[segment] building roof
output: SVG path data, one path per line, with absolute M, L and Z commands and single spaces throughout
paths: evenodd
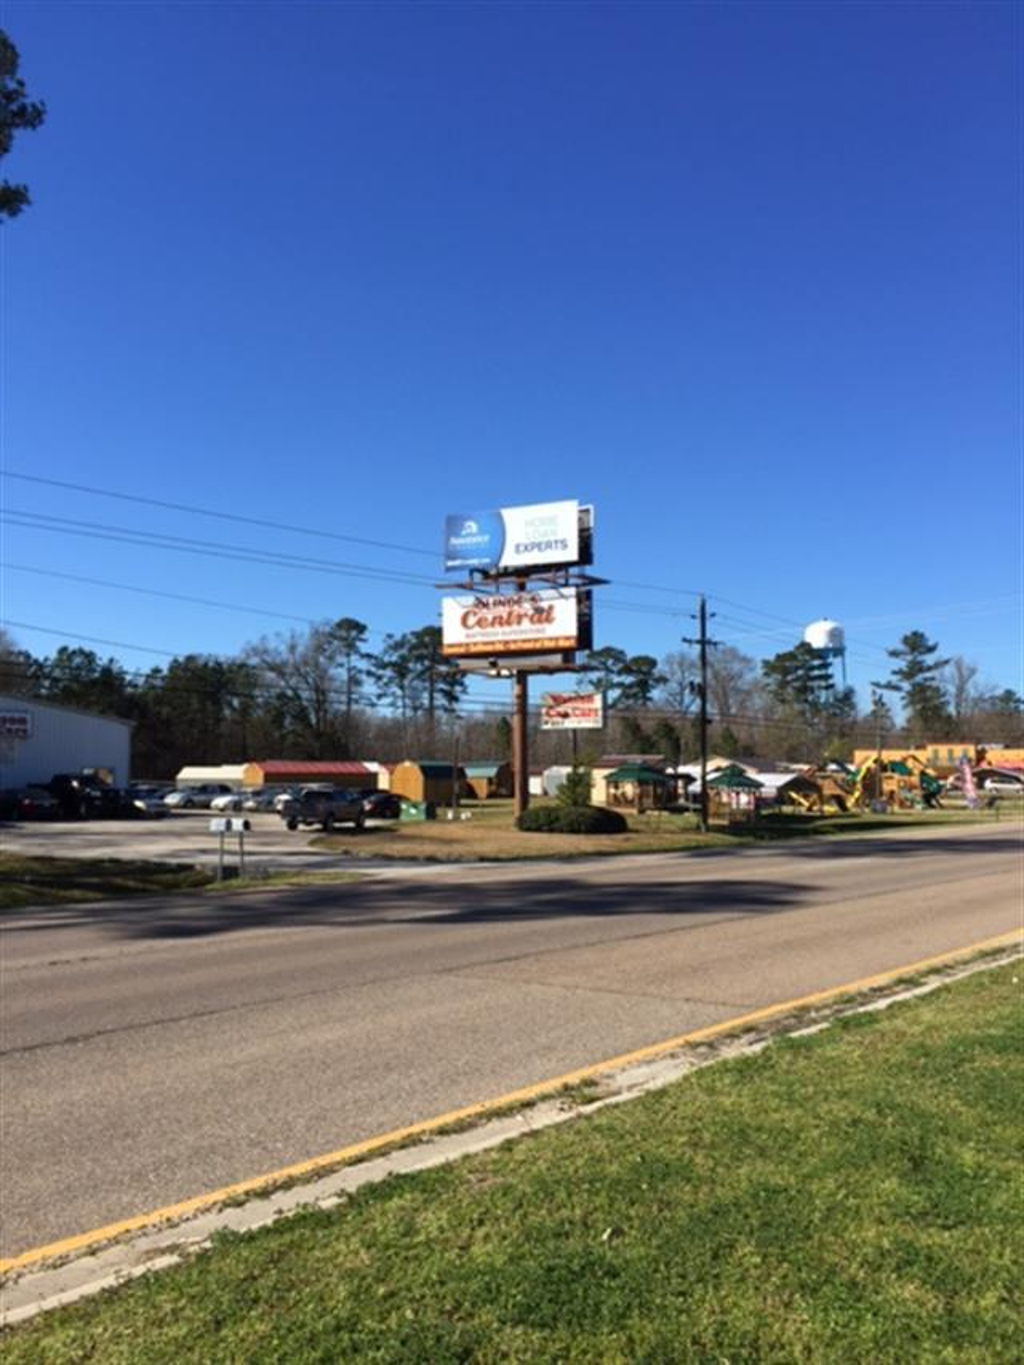
M 466 775 L 470 777 L 492 777 L 497 775 L 501 769 L 509 767 L 507 762 L 489 762 L 485 763 L 465 763 L 461 765 Z
M 592 765 L 594 769 L 616 768 L 626 765 L 640 765 L 660 770 L 665 767 L 666 761 L 662 753 L 651 753 L 641 754 L 633 753 L 631 754 L 605 755 L 600 758 Z
M 255 765 L 263 771 L 265 777 L 269 777 L 298 772 L 305 774 L 328 777 L 338 775 L 366 775 L 373 771 L 366 763 L 354 761 L 296 760 L 255 760 Z
M 748 775 L 738 763 L 723 769 L 713 777 L 709 778 L 707 784 L 709 788 L 737 790 L 760 790 L 763 784 L 758 780 Z
M 425 777 L 440 778 L 452 778 L 453 772 L 460 773 L 465 773 L 461 764 L 453 770 L 452 762 L 428 760 L 413 760 L 409 759 L 396 766 L 400 767 L 405 764 L 419 769 Z
M 613 782 L 656 783 L 663 784 L 672 782 L 672 778 L 662 771 L 643 764 L 634 763 L 624 765 L 607 774 L 605 778 L 605 782 Z

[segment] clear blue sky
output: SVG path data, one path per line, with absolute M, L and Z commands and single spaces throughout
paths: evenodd
M 915 627 L 979 666 L 983 679 L 1021 690 L 1022 22 L 1013 4 L 649 4 L 7 3 L 0 19 L 19 49 L 28 90 L 49 105 L 44 128 L 20 136 L 4 171 L 29 183 L 34 206 L 1 229 L 4 470 L 389 544 L 390 550 L 4 477 L 4 618 L 17 641 L 37 654 L 83 642 L 135 669 L 166 661 L 161 651 L 234 653 L 247 641 L 311 618 L 357 616 L 380 637 L 438 620 L 444 514 L 574 497 L 596 505 L 596 569 L 614 582 L 598 596 L 595 641 L 662 657 L 693 631 L 694 594 L 709 594 L 715 636 L 761 658 L 798 642 L 803 624 L 827 614 L 845 625 L 857 689 L 890 669 L 883 650 Z M 393 581 L 117 542 L 39 516 L 321 560 L 401 575 Z

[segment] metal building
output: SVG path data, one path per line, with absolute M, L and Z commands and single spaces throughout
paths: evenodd
M 55 705 L 30 698 L 0 694 L 0 788 L 16 788 L 32 784 L 47 784 L 56 773 L 79 773 L 85 770 L 97 770 L 108 776 L 114 785 L 125 785 L 130 781 L 131 722 Z

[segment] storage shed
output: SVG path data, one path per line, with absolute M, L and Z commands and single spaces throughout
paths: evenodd
M 32 784 L 46 784 L 58 773 L 98 772 L 115 785 L 125 785 L 130 781 L 131 722 L 43 702 L 33 698 L 0 695 L 0 787 L 15 788 Z
M 390 791 L 411 801 L 443 804 L 452 800 L 453 782 L 457 785 L 459 798 L 469 795 L 464 770 L 449 763 L 436 761 L 417 761 L 407 760 L 398 764 L 391 770 Z
M 492 798 L 512 796 L 513 782 L 511 765 L 506 762 L 496 762 L 480 763 L 475 762 L 463 764 L 463 770 L 472 797 L 481 800 Z
M 378 780 L 380 765 L 351 760 L 305 760 L 291 759 L 254 761 L 245 765 L 244 786 L 259 788 L 269 785 L 329 784 L 341 788 L 376 790 L 382 785 Z

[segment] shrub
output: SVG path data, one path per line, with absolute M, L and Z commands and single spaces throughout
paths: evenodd
M 575 765 L 566 776 L 556 795 L 559 806 L 576 808 L 589 807 L 592 793 L 592 774 L 589 768 Z
M 628 829 L 627 820 L 618 812 L 599 807 L 587 806 L 542 806 L 528 808 L 517 820 L 518 829 L 530 832 L 601 834 L 621 833 Z

